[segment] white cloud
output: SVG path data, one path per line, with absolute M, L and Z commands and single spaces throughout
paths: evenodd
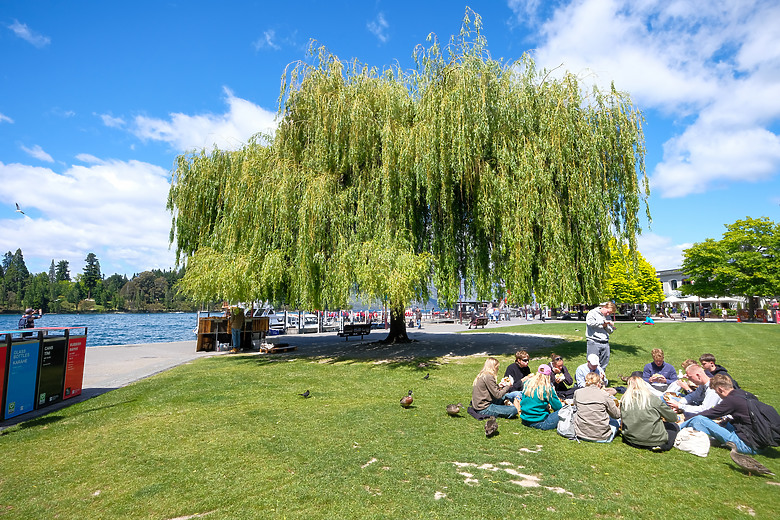
M 389 39 L 387 32 L 389 25 L 385 18 L 383 13 L 379 12 L 375 20 L 371 21 L 367 23 L 367 29 L 379 39 L 382 43 L 386 43 Z
M 93 252 L 98 256 L 104 274 L 121 273 L 131 275 L 139 264 L 146 268 L 171 268 L 174 264 L 174 254 L 167 249 L 171 218 L 165 207 L 169 188 L 168 171 L 155 165 L 137 161 L 102 160 L 83 153 L 80 158 L 96 163 L 89 166 L 72 165 L 61 174 L 47 168 L 18 164 L 0 164 L 0 200 L 17 201 L 27 214 L 0 221 L 0 251 L 22 249 L 30 268 L 36 272 L 47 269 L 51 259 L 70 261 L 72 271 L 78 272 L 88 252 Z M 30 267 L 35 257 L 42 265 L 38 268 Z
M 51 109 L 50 113 L 55 116 L 65 118 L 70 118 L 75 116 L 76 112 L 72 110 L 64 110 L 58 107 Z
M 114 117 L 108 114 L 99 114 L 99 116 L 102 120 L 105 125 L 109 127 L 116 128 L 122 127 L 126 124 L 125 120 L 119 117 Z
M 36 145 L 31 148 L 21 145 L 20 147 L 24 152 L 33 157 L 42 161 L 49 162 L 55 162 L 51 155 L 44 151 L 40 145 Z
M 50 38 L 35 32 L 28 28 L 26 24 L 23 24 L 15 20 L 13 24 L 7 26 L 18 37 L 26 41 L 36 47 L 40 48 L 44 47 L 50 43 Z
M 13 124 L 14 122 L 15 121 L 11 118 L 1 113 L 0 114 L 0 123 L 5 122 L 6 122 Z
M 683 135 L 672 139 L 664 144 L 664 161 L 659 163 L 651 180 L 651 188 L 660 190 L 662 194 L 668 197 L 679 197 L 694 193 L 704 192 L 707 188 L 732 182 L 757 182 L 768 179 L 777 174 L 780 163 L 780 137 L 763 128 L 757 127 L 742 129 L 701 124 L 697 122 L 686 129 Z
M 275 113 L 264 109 L 247 100 L 236 97 L 229 89 L 225 88 L 226 101 L 230 110 L 224 114 L 206 114 L 193 116 L 180 113 L 170 114 L 170 119 L 166 120 L 141 116 L 136 117 L 133 133 L 141 139 L 167 142 L 178 151 L 185 151 L 216 146 L 221 149 L 237 149 L 256 133 L 261 132 L 273 133 L 277 125 Z
M 661 270 L 672 269 L 681 267 L 683 258 L 683 251 L 693 245 L 689 243 L 679 244 L 673 244 L 670 238 L 647 232 L 637 237 L 638 242 L 637 249 L 656 270 Z
M 105 164 L 105 161 L 101 159 L 90 154 L 82 153 L 76 155 L 76 159 L 82 162 L 93 164 Z
M 256 51 L 267 48 L 275 50 L 281 50 L 281 46 L 276 42 L 276 35 L 275 30 L 271 29 L 264 31 L 263 35 L 252 44 Z
M 758 181 L 777 175 L 780 170 L 779 137 L 770 130 L 780 120 L 780 33 L 775 29 L 780 16 L 780 4 L 771 0 L 752 2 L 642 0 L 578 0 L 562 3 L 544 23 L 540 32 L 541 44 L 534 55 L 540 68 L 552 69 L 562 64 L 568 70 L 604 87 L 614 80 L 617 89 L 629 91 L 635 103 L 642 109 L 654 108 L 683 126 L 681 133 L 664 144 L 664 159 L 651 174 L 652 185 L 664 196 L 677 197 L 704 191 L 736 179 Z M 509 5 L 521 19 L 538 10 L 538 2 L 512 0 Z

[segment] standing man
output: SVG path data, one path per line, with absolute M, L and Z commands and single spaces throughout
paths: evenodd
M 244 323 L 244 310 L 240 307 L 237 306 L 232 308 L 231 313 L 231 327 L 233 351 L 237 352 L 241 350 L 241 335 Z
M 598 355 L 600 368 L 605 369 L 609 363 L 610 355 L 609 336 L 615 329 L 614 322 L 609 318 L 618 310 L 613 302 L 604 302 L 597 307 L 589 311 L 586 317 L 586 325 L 587 355 L 594 354 Z
M 35 315 L 35 311 L 31 308 L 27 308 L 24 315 L 20 319 L 18 324 L 18 328 L 22 329 L 35 328 L 35 320 L 41 318 L 43 314 L 42 309 L 38 309 L 38 315 Z M 28 337 L 32 336 L 32 333 L 22 333 L 22 337 Z

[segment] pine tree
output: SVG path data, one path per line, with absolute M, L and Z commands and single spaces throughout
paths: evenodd
M 98 281 L 102 279 L 99 261 L 94 253 L 89 253 L 85 259 L 86 265 L 83 270 L 84 274 L 81 280 L 88 294 L 88 298 L 92 299 L 92 292 L 97 285 Z

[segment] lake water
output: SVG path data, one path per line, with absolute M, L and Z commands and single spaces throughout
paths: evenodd
M 159 313 L 157 314 L 44 314 L 43 318 L 36 320 L 36 326 L 47 327 L 87 326 L 87 346 L 153 343 L 196 340 L 197 313 Z M 0 330 L 16 330 L 21 315 L 0 315 Z

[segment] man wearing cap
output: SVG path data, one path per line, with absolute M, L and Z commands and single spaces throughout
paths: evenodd
M 576 388 L 585 388 L 586 384 L 585 376 L 591 372 L 598 374 L 601 379 L 604 391 L 613 397 L 618 392 L 613 388 L 607 388 L 608 381 L 600 364 L 598 355 L 594 354 L 589 354 L 587 357 L 587 362 L 576 369 L 575 376 Z
M 594 354 L 598 356 L 599 360 L 599 364 L 603 370 L 608 366 L 610 357 L 609 336 L 615 329 L 614 323 L 610 318 L 612 314 L 616 313 L 617 309 L 614 303 L 610 302 L 605 302 L 589 311 L 586 317 L 586 329 L 587 351 L 588 355 Z
M 18 328 L 22 329 L 35 327 L 34 320 L 41 318 L 43 314 L 41 309 L 38 310 L 38 315 L 34 315 L 35 311 L 31 308 L 27 308 L 24 315 L 20 319 L 18 324 Z M 26 333 L 22 333 L 22 337 L 29 337 L 33 334 L 27 331 Z

